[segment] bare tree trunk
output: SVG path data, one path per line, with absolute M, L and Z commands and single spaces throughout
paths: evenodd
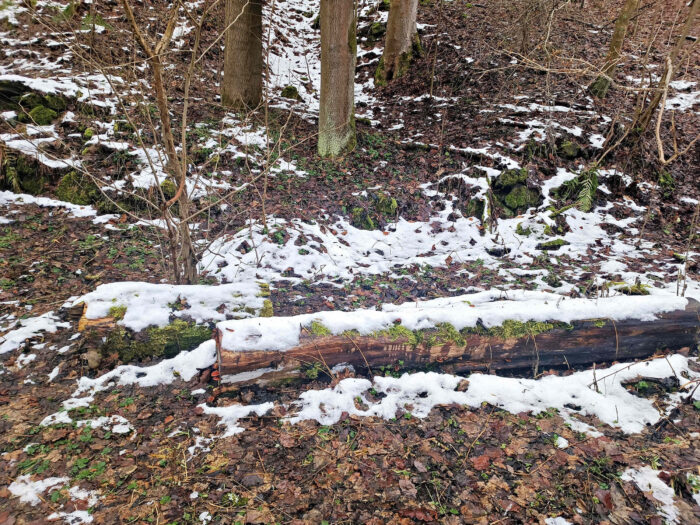
M 224 75 L 221 95 L 223 105 L 238 108 L 256 108 L 262 100 L 262 76 L 263 66 L 262 43 L 262 0 L 226 0 L 225 19 L 226 34 L 224 56 Z
M 420 44 L 416 26 L 418 0 L 393 0 L 390 6 L 384 51 L 375 75 L 375 80 L 378 85 L 384 85 L 388 82 L 405 74 L 415 54 L 420 54 Z
M 346 151 L 353 149 L 356 143 L 354 109 L 354 81 L 356 61 L 356 4 L 354 0 L 321 0 L 320 19 L 321 23 L 321 82 L 318 150 L 320 157 L 336 157 Z
M 679 69 L 676 63 L 681 50 L 697 17 L 700 10 L 700 0 L 695 0 L 692 4 L 686 21 L 677 40 L 668 57 L 667 64 L 670 64 L 672 72 Z M 649 104 L 640 116 L 639 126 L 642 130 L 646 130 L 653 116 L 654 112 L 659 105 L 663 95 L 664 89 L 664 82 L 672 82 L 672 76 L 666 80 L 669 70 L 668 65 L 659 79 L 659 88 L 655 93 Z
M 610 86 L 617 65 L 619 61 L 622 48 L 630 19 L 636 10 L 639 0 L 626 0 L 615 24 L 614 30 L 610 45 L 602 72 L 598 77 L 589 87 L 590 92 L 595 96 L 601 98 L 605 97 Z

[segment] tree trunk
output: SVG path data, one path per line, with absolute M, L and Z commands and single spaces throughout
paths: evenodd
M 677 41 L 670 53 L 668 63 L 670 63 L 672 68 L 672 72 L 678 70 L 677 60 L 681 50 L 688 36 L 700 9 L 700 0 L 695 0 L 691 6 L 689 14 Z M 668 72 L 667 66 L 660 78 L 657 92 L 654 94 L 652 99 L 640 117 L 639 126 L 642 130 L 646 130 L 653 116 L 653 114 L 660 102 L 663 95 L 665 81 L 669 83 L 674 79 L 670 78 L 666 79 Z
M 346 151 L 352 150 L 356 144 L 354 110 L 354 81 L 356 61 L 356 5 L 354 0 L 321 0 L 320 18 L 321 22 L 321 81 L 318 150 L 320 157 L 336 157 Z
M 590 85 L 589 90 L 595 96 L 601 98 L 605 97 L 610 86 L 619 59 L 630 19 L 636 10 L 639 0 L 626 0 L 626 1 L 616 22 L 612 38 L 601 75 Z
M 386 36 L 385 48 L 375 75 L 375 80 L 378 85 L 384 85 L 393 79 L 403 76 L 409 67 L 414 55 L 420 53 L 420 44 L 416 26 L 418 0 L 392 0 L 390 7 Z
M 224 60 L 224 76 L 222 84 L 221 96 L 223 105 L 240 109 L 249 109 L 257 107 L 262 99 L 262 76 L 263 66 L 262 43 L 262 0 L 227 0 L 225 11 L 225 25 L 227 29 L 225 41 Z

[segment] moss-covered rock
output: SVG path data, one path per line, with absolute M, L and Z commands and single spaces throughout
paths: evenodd
M 517 224 L 516 228 L 515 233 L 522 236 L 527 236 L 531 235 L 532 231 L 530 227 L 523 227 L 523 223 L 522 222 Z
M 552 240 L 537 244 L 536 248 L 540 250 L 555 251 L 559 249 L 563 246 L 571 244 L 563 239 L 559 238 Z
M 37 124 L 42 126 L 49 125 L 54 120 L 58 117 L 58 113 L 51 109 L 41 105 L 40 105 L 33 108 L 28 114 L 31 121 Z
M 295 86 L 289 85 L 282 89 L 281 94 L 282 97 L 295 100 L 301 100 L 301 96 L 299 94 L 298 90 Z
M 71 171 L 62 177 L 56 188 L 55 193 L 58 199 L 80 205 L 86 205 L 95 203 L 101 199 L 101 194 L 99 189 L 93 181 L 87 176 L 75 171 Z
M 44 99 L 44 105 L 53 110 L 60 113 L 66 110 L 67 106 L 67 102 L 65 98 L 59 95 L 48 94 L 43 97 Z
M 527 179 L 527 170 L 523 169 L 517 170 L 513 169 L 509 170 L 504 170 L 493 182 L 493 187 L 496 189 L 504 189 L 513 187 L 518 184 L 524 184 Z
M 30 110 L 36 107 L 41 106 L 45 104 L 44 98 L 39 94 L 34 92 L 30 92 L 21 96 L 19 100 L 19 105 L 26 110 Z
M 511 211 L 518 213 L 524 211 L 533 206 L 537 205 L 539 201 L 539 192 L 531 189 L 523 185 L 516 185 L 504 198 L 504 203 Z

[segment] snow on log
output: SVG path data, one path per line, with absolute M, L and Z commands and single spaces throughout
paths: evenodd
M 596 299 L 566 299 L 552 294 L 522 291 L 502 301 L 492 292 L 400 305 L 385 305 L 382 311 L 322 312 L 291 317 L 247 319 L 217 323 L 215 334 L 220 369 L 224 382 L 246 383 L 267 381 L 300 376 L 314 369 L 322 372 L 344 363 L 363 368 L 397 365 L 406 368 L 439 364 L 444 371 L 455 373 L 477 370 L 496 371 L 539 371 L 553 367 L 584 366 L 597 363 L 645 358 L 663 350 L 688 352 L 695 351 L 700 337 L 700 304 L 697 300 L 671 296 L 620 296 Z

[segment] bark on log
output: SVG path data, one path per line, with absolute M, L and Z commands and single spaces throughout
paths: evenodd
M 324 369 L 344 362 L 360 368 L 376 368 L 401 362 L 405 368 L 438 364 L 443 371 L 458 373 L 470 371 L 518 371 L 587 366 L 596 363 L 646 358 L 662 350 L 677 351 L 686 348 L 690 351 L 695 351 L 700 340 L 700 302 L 689 298 L 687 308 L 658 315 L 655 321 L 626 320 L 617 322 L 607 319 L 573 321 L 573 329 L 557 329 L 531 336 L 505 339 L 498 337 L 473 334 L 465 335 L 466 345 L 450 343 L 428 347 L 424 345 L 412 346 L 404 339 L 381 338 L 362 336 L 352 338 L 345 336 L 314 336 L 302 333 L 299 345 L 286 351 L 237 351 L 231 348 L 221 348 L 222 335 L 220 331 L 215 332 L 221 375 L 247 373 L 240 377 L 239 384 L 291 378 L 301 375 L 300 368 L 320 362 Z

